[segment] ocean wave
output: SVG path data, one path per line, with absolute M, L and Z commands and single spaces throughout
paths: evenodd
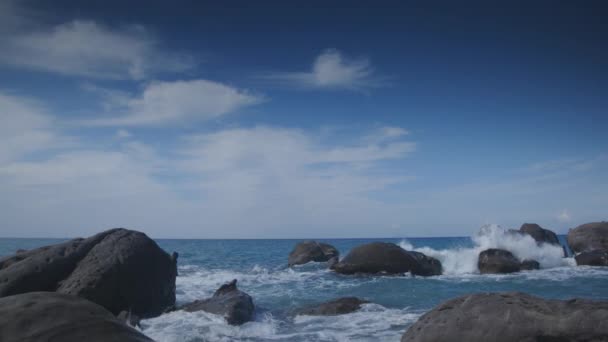
M 358 312 L 336 316 L 302 316 L 277 318 L 269 313 L 259 314 L 254 322 L 249 322 L 241 326 L 231 326 L 220 316 L 203 312 L 197 312 L 193 313 L 178 311 L 163 315 L 159 317 L 142 321 L 142 331 L 150 337 L 158 341 L 169 342 L 185 341 L 189 342 L 200 341 L 334 341 L 398 341 L 406 328 L 416 320 L 423 313 L 405 309 L 389 309 L 376 304 L 365 304 Z
M 403 249 L 417 251 L 436 258 L 442 263 L 444 274 L 451 275 L 457 275 L 478 273 L 478 269 L 477 265 L 479 253 L 490 248 L 496 248 L 508 250 L 521 260 L 529 259 L 538 261 L 541 268 L 550 268 L 568 266 L 577 266 L 573 258 L 563 258 L 563 247 L 547 244 L 538 245 L 534 239 L 529 235 L 517 234 L 511 234 L 506 231 L 497 225 L 488 225 L 481 228 L 479 232 L 471 238 L 474 246 L 458 248 L 437 250 L 429 247 L 425 247 L 415 248 L 408 240 L 402 240 L 399 244 Z

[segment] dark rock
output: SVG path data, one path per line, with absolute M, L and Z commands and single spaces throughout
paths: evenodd
M 378 242 L 374 242 L 358 246 L 351 250 L 346 257 L 339 262 L 332 266 L 332 270 L 344 274 L 366 273 L 371 274 L 383 273 L 390 274 L 403 274 L 407 272 L 417 275 L 431 275 L 440 274 L 441 270 L 441 265 L 439 261 L 435 259 L 416 252 L 409 252 L 392 243 Z M 439 268 L 439 273 L 436 272 Z
M 536 270 L 540 269 L 540 265 L 538 261 L 534 260 L 523 260 L 525 261 L 521 262 L 520 267 L 521 270 Z
M 103 306 L 115 315 L 126 309 L 141 317 L 150 317 L 159 315 L 165 308 L 175 304 L 175 292 L 176 262 L 152 240 L 142 233 L 124 229 L 112 229 L 86 239 L 75 239 L 62 243 L 26 251 L 0 260 L 0 297 L 35 291 L 54 291 L 81 296 Z
M 567 237 L 568 244 L 571 250 L 576 254 L 583 252 L 598 250 L 608 251 L 608 222 L 603 221 L 601 222 L 594 222 L 581 225 L 569 231 Z
M 140 325 L 140 317 L 128 311 L 122 311 L 117 315 L 117 319 L 126 324 L 132 327 L 136 327 Z
M 412 251 L 408 251 L 409 254 L 415 258 L 418 264 L 417 265 L 412 272 L 412 274 L 425 276 L 442 275 L 442 267 L 441 263 L 437 259 L 427 256 L 423 253 Z
M 289 255 L 288 264 L 290 267 L 296 265 L 305 264 L 312 261 L 317 262 L 326 262 L 334 258 L 339 258 L 339 253 L 337 249 L 331 245 L 314 241 L 305 241 L 297 244 Z
M 479 254 L 478 265 L 479 270 L 481 274 L 494 273 L 511 273 L 520 271 L 521 267 L 519 260 L 510 252 L 502 249 L 490 249 L 483 251 Z
M 526 234 L 530 235 L 535 240 L 539 243 L 546 243 L 560 246 L 561 245 L 557 236 L 553 231 L 543 228 L 537 224 L 533 223 L 525 223 L 520 227 L 519 231 Z
M 252 320 L 254 315 L 254 304 L 251 296 L 244 292 L 238 290 L 236 284 L 236 279 L 221 286 L 210 299 L 198 300 L 185 305 L 179 309 L 189 312 L 204 311 L 224 316 L 228 323 L 232 325 L 239 325 Z
M 296 311 L 296 314 L 300 315 L 323 316 L 329 316 L 345 314 L 351 313 L 356 311 L 360 309 L 362 304 L 369 303 L 368 301 L 363 300 L 356 297 L 344 297 L 338 299 L 301 309 Z
M 599 266 L 608 266 L 608 251 L 604 250 L 593 250 L 595 251 L 584 252 L 579 254 L 574 257 L 578 265 Z
M 608 341 L 608 305 L 607 301 L 595 301 L 576 299 L 564 301 L 558 300 L 548 300 L 522 293 L 488 293 L 467 295 L 447 301 L 420 317 L 418 321 L 410 327 L 402 337 L 401 342 L 462 341 L 493 341 L 500 342 L 523 341 L 550 341 L 554 342 L 571 341 Z
M 148 342 L 152 340 L 136 330 L 122 323 L 111 313 L 99 305 L 79 297 L 51 292 L 32 292 L 28 293 L 0 298 L 0 341 L 7 342 L 29 342 L 44 341 L 79 342 L 83 341 L 92 342 Z

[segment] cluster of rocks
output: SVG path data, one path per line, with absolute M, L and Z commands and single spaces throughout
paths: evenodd
M 64 341 L 152 341 L 134 328 L 140 318 L 154 317 L 166 312 L 181 310 L 188 312 L 205 311 L 223 316 L 229 324 L 239 325 L 254 319 L 255 305 L 251 296 L 237 288 L 236 279 L 221 286 L 211 297 L 175 307 L 175 281 L 177 274 L 177 253 L 168 254 L 142 232 L 119 228 L 106 231 L 85 239 L 76 239 L 27 251 L 21 249 L 14 255 L 0 259 L 0 341 L 17 341 L 59 340 Z M 545 341 L 608 340 L 608 329 L 603 323 L 608 317 L 608 303 L 582 300 L 559 301 L 543 299 L 519 293 L 469 295 L 446 302 L 421 317 L 403 336 L 402 341 L 464 340 L 469 341 L 493 340 L 498 341 L 526 340 Z M 313 262 L 327 262 L 331 270 L 340 274 L 409 274 L 421 276 L 441 275 L 443 266 L 437 259 L 415 251 L 408 251 L 393 243 L 373 242 L 355 247 L 340 261 L 338 249 L 328 244 L 312 241 L 305 241 L 295 246 L 288 259 L 289 266 Z M 568 233 L 568 242 L 578 265 L 608 266 L 608 221 L 581 225 Z M 536 260 L 518 260 L 509 250 L 489 249 L 480 253 L 478 263 L 480 273 L 508 273 L 540 268 Z M 295 315 L 339 315 L 356 311 L 369 301 L 354 297 L 345 297 L 295 310 Z M 531 235 L 539 245 L 547 244 L 560 245 L 556 234 L 535 224 L 525 224 L 518 230 L 509 233 Z
M 297 255 L 298 264 L 311 261 L 328 262 L 330 269 L 337 273 L 349 275 L 354 274 L 402 274 L 409 273 L 422 276 L 440 275 L 442 271 L 441 263 L 436 259 L 414 251 L 407 251 L 394 243 L 378 242 L 367 243 L 353 248 L 343 259 L 338 261 L 339 253 L 335 247 L 327 244 L 310 241 L 306 241 L 296 245 L 289 257 L 289 266 L 294 265 L 293 261 Z M 321 250 L 326 251 L 331 251 L 331 254 L 325 253 L 321 258 Z M 320 246 L 312 249 L 308 246 Z

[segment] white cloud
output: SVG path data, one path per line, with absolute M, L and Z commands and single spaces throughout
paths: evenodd
M 566 210 L 564 209 L 562 212 L 561 211 L 557 217 L 558 221 L 563 222 L 570 222 L 571 218 L 571 217 L 570 213 Z
M 333 49 L 327 49 L 316 58 L 312 66 L 310 71 L 302 72 L 276 72 L 264 76 L 269 79 L 288 83 L 296 86 L 310 88 L 344 89 L 355 90 L 362 90 L 380 85 L 379 80 L 373 76 L 374 71 L 369 61 L 364 58 L 351 59 L 344 57 L 340 51 Z
M 140 95 L 130 98 L 123 98 L 117 103 L 114 97 L 110 99 L 110 104 L 119 104 L 110 110 L 112 117 L 90 120 L 87 124 L 96 125 L 118 126 L 137 125 L 155 125 L 183 121 L 188 119 L 199 120 L 210 120 L 238 110 L 244 107 L 260 103 L 264 98 L 250 93 L 221 83 L 205 80 L 192 80 L 188 81 L 156 82 L 148 84 Z M 122 112 L 121 116 L 116 116 L 114 112 Z
M 28 32 L 9 32 L 0 36 L 0 45 L 3 51 L 0 55 L 0 63 L 37 70 L 62 74 L 107 79 L 143 79 L 156 72 L 169 71 L 183 71 L 194 66 L 191 58 L 163 52 L 154 37 L 143 27 L 135 25 L 118 29 L 105 27 L 93 21 L 85 20 L 76 20 L 49 28 L 40 27 Z
M 130 138 L 132 135 L 130 132 L 124 129 L 121 129 L 117 130 L 116 134 L 115 134 L 117 138 L 122 139 Z
M 19 156 L 41 149 L 48 149 L 60 143 L 60 140 L 66 139 L 59 139 L 53 128 L 53 121 L 45 112 L 43 108 L 32 100 L 6 94 L 0 92 L 0 165 L 5 162 Z

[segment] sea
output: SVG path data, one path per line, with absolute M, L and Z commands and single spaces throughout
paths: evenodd
M 581 298 L 608 300 L 608 267 L 577 266 L 572 256 L 563 258 L 563 249 L 558 246 L 544 245 L 539 247 L 531 237 L 508 234 L 496 225 L 484 226 L 475 236 L 467 237 L 357 239 L 317 239 L 335 246 L 344 257 L 352 247 L 374 241 L 393 242 L 408 250 L 416 250 L 439 259 L 444 267 L 444 275 L 428 277 L 406 275 L 398 276 L 345 276 L 331 272 L 325 263 L 312 263 L 291 268 L 287 268 L 287 258 L 294 245 L 303 240 L 273 239 L 237 240 L 161 239 L 155 241 L 167 251 L 179 253 L 176 287 L 178 305 L 211 296 L 220 285 L 237 278 L 239 288 L 252 296 L 256 307 L 255 320 L 240 326 L 229 326 L 222 317 L 203 312 L 190 313 L 178 311 L 142 321 L 140 331 L 157 341 L 398 341 L 402 334 L 423 314 L 444 301 L 462 295 L 479 292 L 519 291 L 546 298 L 558 299 Z M 540 262 L 541 269 L 506 275 L 480 275 L 477 268 L 477 254 L 488 248 L 505 248 L 521 259 L 534 259 Z M 355 296 L 371 301 L 356 313 L 337 316 L 318 317 L 294 315 L 295 309 L 345 296 Z M 63 241 L 59 239 L 4 239 L 0 240 L 0 256 L 11 255 L 19 248 L 28 249 Z M 560 235 L 561 243 L 566 246 L 565 237 Z

